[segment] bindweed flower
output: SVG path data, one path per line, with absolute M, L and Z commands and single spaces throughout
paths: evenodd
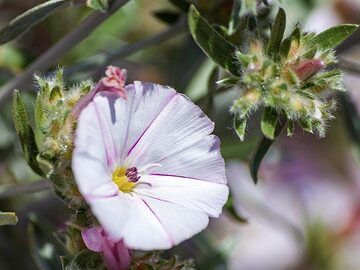
M 108 270 L 123 270 L 128 269 L 131 263 L 131 251 L 127 249 L 122 241 L 117 242 L 113 242 L 100 227 L 91 227 L 81 232 L 82 238 L 87 248 L 95 252 L 100 252 L 103 259 L 104 263 Z
M 82 111 L 79 117 L 75 135 L 72 168 L 79 190 L 91 208 L 93 213 L 106 233 L 113 242 L 122 241 L 128 248 L 143 250 L 168 249 L 206 228 L 210 217 L 218 217 L 228 195 L 224 165 L 224 161 L 220 153 L 220 143 L 218 137 L 211 135 L 214 125 L 200 109 L 184 96 L 178 93 L 172 88 L 150 83 L 135 82 L 125 87 L 126 99 L 113 92 L 106 91 L 97 93 L 93 99 Z

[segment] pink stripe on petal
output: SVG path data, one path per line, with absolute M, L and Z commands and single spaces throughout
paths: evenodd
M 146 206 L 154 216 L 164 231 L 169 241 L 172 246 L 175 245 L 175 244 L 171 236 L 170 236 L 162 223 L 162 222 L 155 212 L 146 201 L 142 198 L 141 199 L 141 200 Z
M 164 110 L 172 101 L 176 96 L 176 94 L 175 94 L 173 95 L 172 95 L 165 105 L 155 117 L 150 123 L 144 130 L 143 132 L 133 145 L 132 145 L 127 154 L 128 157 L 130 154 L 139 142 L 144 135 L 145 135 L 148 130 L 153 124 L 159 116 Z
M 118 158 L 118 152 L 116 149 L 116 147 L 114 139 L 112 135 L 110 127 L 106 125 L 107 121 L 104 119 L 102 119 L 102 116 L 95 102 L 94 101 L 93 106 L 94 106 L 98 122 L 100 126 L 103 139 L 103 141 L 105 149 L 107 162 L 108 166 L 111 168 Z

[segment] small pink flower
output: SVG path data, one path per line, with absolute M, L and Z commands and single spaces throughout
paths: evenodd
M 108 66 L 106 72 L 105 71 L 106 77 L 102 78 L 101 82 L 105 87 L 107 91 L 112 91 L 116 93 L 120 96 L 124 98 L 126 98 L 125 85 L 126 79 L 126 75 L 127 73 L 125 69 L 119 69 L 118 67 L 112 66 Z
M 320 71 L 325 67 L 325 63 L 321 60 L 317 59 L 311 59 L 309 60 L 305 60 L 293 66 L 293 70 L 300 80 L 303 81 L 309 78 L 314 75 Z
M 90 103 L 94 97 L 98 92 L 112 92 L 122 98 L 126 99 L 126 93 L 125 88 L 126 76 L 127 72 L 125 69 L 121 69 L 117 67 L 112 66 L 108 66 L 105 72 L 106 77 L 103 77 L 97 85 L 84 96 L 82 97 L 72 110 L 71 116 L 77 119 L 82 109 L 86 107 Z
M 95 252 L 100 252 L 103 259 L 104 263 L 108 270 L 124 270 L 128 269 L 131 263 L 131 251 L 125 247 L 123 241 L 113 242 L 100 227 L 92 227 L 82 231 L 81 234 L 84 242 L 87 248 Z

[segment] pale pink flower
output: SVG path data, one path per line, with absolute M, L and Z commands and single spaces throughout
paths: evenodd
M 111 240 L 101 228 L 97 227 L 91 227 L 81 232 L 82 237 L 85 244 L 87 248 L 95 252 L 101 253 L 104 263 L 108 270 L 123 270 L 128 269 L 131 263 L 131 251 L 127 249 L 122 241 L 115 242 Z
M 112 66 L 108 66 L 105 72 L 106 76 L 101 79 L 86 95 L 82 97 L 72 110 L 71 116 L 76 119 L 79 115 L 82 109 L 86 107 L 91 100 L 93 99 L 96 94 L 103 91 L 112 92 L 121 97 L 126 98 L 125 85 L 126 81 L 126 77 L 127 71 L 124 69 L 120 69 L 117 67 Z
M 111 92 L 99 92 L 80 114 L 75 137 L 72 167 L 79 190 L 89 205 L 107 235 L 115 242 L 122 240 L 128 248 L 144 250 L 167 249 L 191 237 L 206 228 L 210 217 L 218 217 L 228 196 L 228 188 L 226 184 L 224 161 L 220 153 L 220 143 L 218 138 L 211 134 L 215 125 L 201 110 L 188 99 L 171 88 L 151 83 L 136 82 L 125 87 L 127 100 Z

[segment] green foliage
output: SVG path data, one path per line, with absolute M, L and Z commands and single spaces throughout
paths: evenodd
M 132 270 L 142 269 L 155 270 L 166 270 L 170 269 L 183 270 L 195 270 L 195 263 L 191 260 L 181 261 L 177 256 L 173 256 L 169 258 L 162 258 L 160 252 L 149 252 L 144 255 L 140 257 L 134 258 L 132 264 L 130 268 Z
M 33 171 L 40 175 L 44 175 L 43 171 L 40 168 L 36 159 L 39 152 L 37 147 L 33 130 L 30 124 L 25 106 L 23 102 L 20 94 L 18 90 L 14 90 L 13 97 L 13 119 L 17 133 L 20 139 L 20 141 L 24 154 L 25 159 Z
M 246 130 L 247 121 L 246 118 L 242 118 L 238 116 L 235 116 L 234 119 L 234 128 L 237 134 L 241 141 L 243 141 L 245 136 Z
M 275 141 L 264 136 L 263 135 L 259 142 L 257 147 L 255 150 L 250 162 L 250 171 L 252 178 L 255 183 L 255 185 L 258 181 L 258 171 L 260 167 L 262 161 L 272 144 Z M 277 123 L 274 134 L 274 138 L 276 138 L 280 133 L 283 127 L 283 123 L 278 122 Z
M 194 6 L 191 6 L 189 11 L 188 18 L 188 22 L 190 31 L 194 39 L 200 47 L 208 56 L 211 59 L 221 67 L 228 71 L 235 76 L 239 76 L 241 67 L 235 56 L 237 51 L 237 48 L 220 35 L 209 23 L 208 21 L 203 18 Z
M 338 25 L 328 29 L 322 32 L 315 36 L 313 40 L 315 44 L 316 44 L 323 50 L 325 50 L 332 49 L 338 45 L 352 34 L 359 26 L 354 24 L 341 24 L 343 25 Z
M 18 221 L 18 219 L 15 213 L 13 212 L 1 212 L 0 210 L 0 226 L 9 225 L 16 225 Z
M 241 7 L 242 3 L 241 0 L 234 0 L 233 2 L 233 6 L 230 19 L 229 22 L 228 30 L 228 34 L 231 35 L 235 33 L 240 24 L 240 20 L 241 16 L 240 17 Z
M 271 33 L 267 48 L 267 54 L 270 56 L 276 57 L 279 51 L 281 42 L 282 42 L 285 30 L 286 24 L 286 16 L 285 11 L 281 8 L 280 8 L 275 19 L 274 23 L 272 27 Z
M 63 257 L 62 262 L 63 270 L 104 270 L 106 269 L 103 263 L 101 256 L 97 253 L 91 251 L 87 249 L 84 249 L 71 260 L 69 260 Z
M 273 140 L 275 135 L 275 130 L 278 116 L 277 111 L 270 107 L 266 107 L 264 110 L 261 121 L 261 128 L 262 132 L 264 135 L 266 137 Z
M 71 2 L 70 0 L 51 0 L 43 3 L 31 9 L 20 15 L 14 19 L 0 30 L 0 44 L 6 43 L 18 37 L 35 25 L 53 13 Z

